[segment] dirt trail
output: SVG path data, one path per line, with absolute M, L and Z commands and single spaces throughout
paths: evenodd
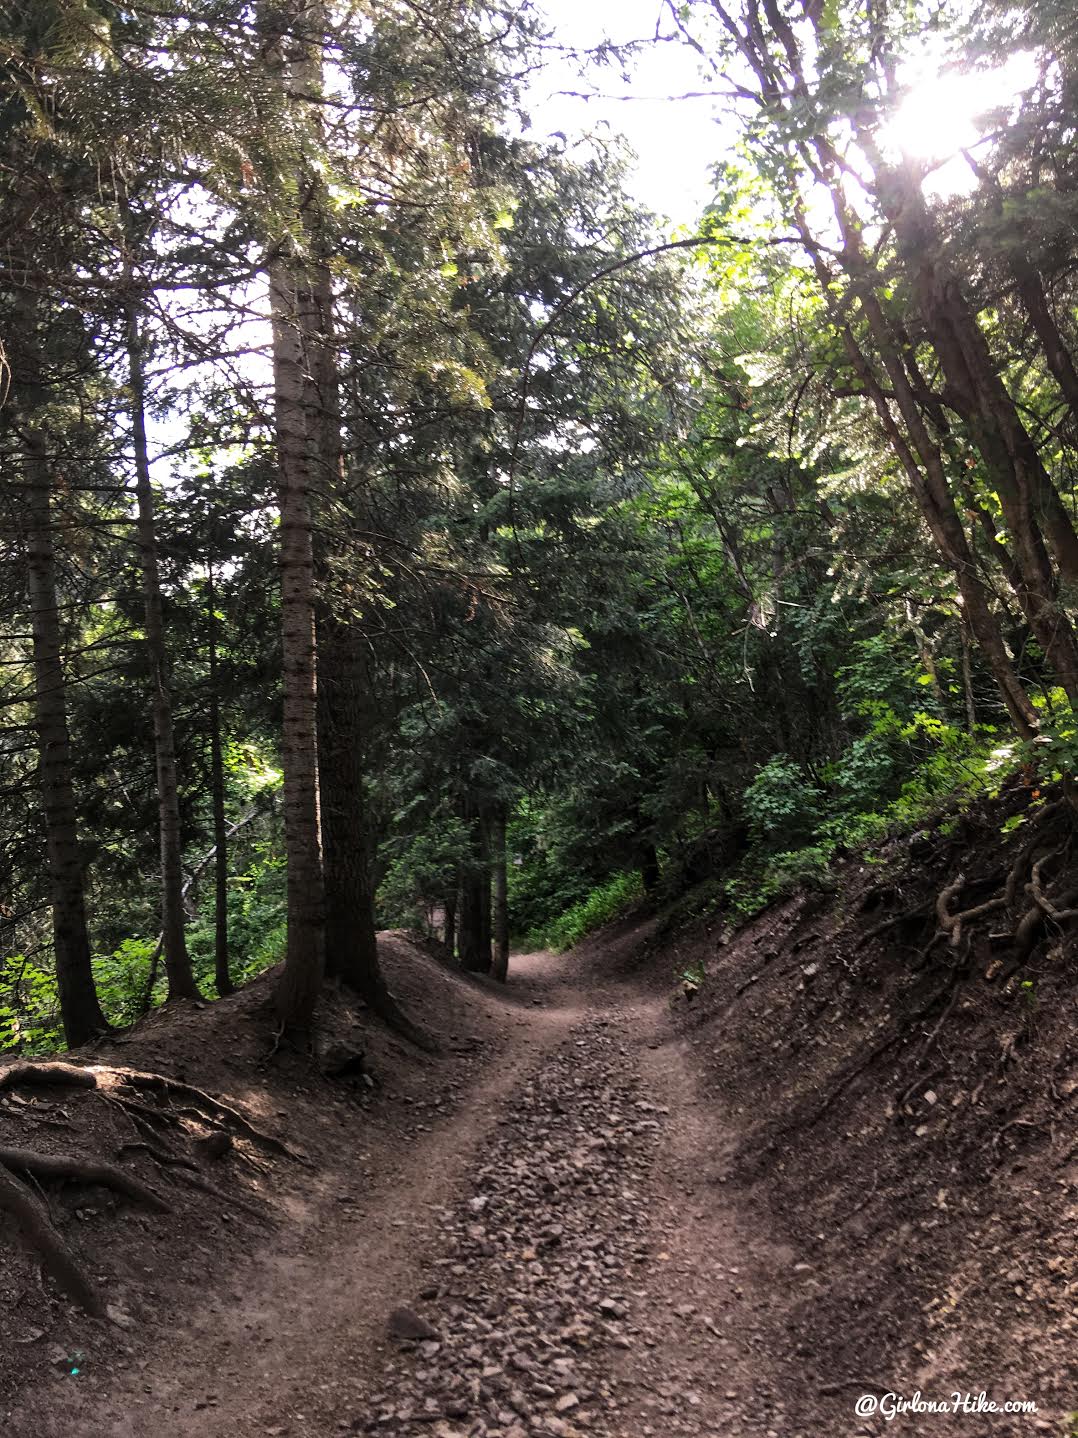
M 5 1438 L 321 1438 L 367 1432 L 445 1438 L 571 1438 L 579 1433 L 609 1437 L 804 1438 L 778 1361 L 783 1294 L 796 1277 L 797 1254 L 769 1248 L 722 1199 L 722 1135 L 695 1094 L 691 1056 L 671 1033 L 665 1001 L 569 960 L 539 955 L 517 959 L 505 995 L 486 992 L 505 1040 L 499 1060 L 474 1085 L 443 1095 L 445 1119 L 371 1135 L 357 1125 L 355 1166 L 269 1238 L 257 1267 L 220 1288 L 208 1277 L 206 1305 L 157 1337 L 150 1354 L 28 1394 L 10 1418 Z M 423 1316 L 438 1336 L 402 1344 L 386 1335 L 387 1315 L 401 1305 Z

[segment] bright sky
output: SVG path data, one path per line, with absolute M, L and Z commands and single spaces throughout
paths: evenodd
M 570 138 L 604 123 L 626 136 L 639 157 L 632 190 L 638 200 L 678 224 L 692 225 L 712 196 L 707 173 L 726 147 L 723 137 L 713 118 L 717 101 L 709 98 L 677 100 L 666 98 L 709 88 L 701 75 L 699 57 L 683 43 L 669 42 L 646 47 L 632 62 L 628 85 L 619 66 L 608 64 L 582 75 L 572 63 L 553 64 L 533 82 L 531 107 L 534 130 L 546 134 L 561 130 Z M 585 51 L 608 39 L 617 43 L 653 37 L 662 11 L 660 0 L 539 0 L 559 44 Z M 597 92 L 597 97 L 585 100 L 567 96 L 559 91 Z M 671 33 L 670 20 L 662 15 L 661 33 Z
M 686 44 L 670 41 L 643 48 L 631 65 L 628 82 L 616 64 L 583 73 L 568 61 L 550 66 L 532 85 L 532 120 L 537 133 L 563 132 L 570 138 L 603 123 L 626 136 L 638 159 L 631 191 L 640 201 L 677 224 L 692 225 L 711 198 L 708 170 L 729 148 L 733 131 L 716 120 L 717 98 L 671 98 L 712 88 L 715 81 L 702 73 L 701 60 Z M 996 70 L 965 74 L 940 72 L 945 56 L 939 39 L 928 36 L 920 53 L 911 55 L 901 70 L 912 91 L 885 132 L 888 142 L 938 166 L 925 183 L 928 194 L 943 197 L 971 190 L 974 178 L 960 151 L 977 143 L 982 131 L 974 118 L 995 106 L 1006 105 L 1037 77 L 1033 56 L 1019 52 Z M 584 51 L 607 39 L 617 42 L 652 37 L 659 23 L 661 33 L 670 34 L 673 27 L 660 0 L 538 0 L 560 44 Z M 595 94 L 590 100 L 568 96 L 564 90 Z

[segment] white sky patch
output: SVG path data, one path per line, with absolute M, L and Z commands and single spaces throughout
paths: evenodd
M 713 118 L 717 100 L 706 94 L 693 98 L 675 98 L 712 89 L 714 82 L 701 77 L 701 60 L 688 46 L 675 39 L 644 46 L 627 64 L 628 80 L 616 61 L 583 72 L 570 58 L 554 59 L 531 81 L 529 101 L 534 132 L 543 136 L 562 131 L 569 139 L 603 125 L 626 136 L 638 159 L 629 182 L 634 199 L 678 225 L 693 225 L 712 196 L 708 172 L 728 146 Z M 554 31 L 553 42 L 583 52 L 607 40 L 617 43 L 646 39 L 671 32 L 671 24 L 659 0 L 543 0 L 542 9 Z

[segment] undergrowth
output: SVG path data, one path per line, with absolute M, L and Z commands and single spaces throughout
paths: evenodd
M 641 876 L 635 872 L 621 872 L 591 891 L 585 898 L 573 905 L 557 918 L 529 933 L 526 940 L 527 946 L 534 949 L 550 949 L 561 952 L 576 945 L 590 933 L 615 919 L 639 899 L 642 893 Z

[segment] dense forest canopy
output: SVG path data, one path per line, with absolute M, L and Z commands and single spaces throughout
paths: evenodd
M 352 988 L 397 1027 L 412 1031 L 378 972 L 377 928 L 430 925 L 466 969 L 505 975 L 512 936 L 564 944 L 645 891 L 751 912 L 792 882 L 822 879 L 832 858 L 1032 761 L 1063 777 L 1074 761 L 1078 666 L 1076 269 L 1078 18 L 1067 3 L 850 5 L 843 0 L 699 0 L 662 7 L 656 35 L 693 53 L 720 120 L 685 141 L 712 147 L 714 194 L 695 225 L 674 231 L 630 194 L 631 164 L 615 135 L 537 137 L 526 121 L 534 77 L 558 46 L 539 10 L 479 0 L 337 5 L 333 0 L 33 0 L 3 12 L 0 589 L 0 1047 L 30 1051 L 83 1041 L 163 1000 L 221 993 L 280 961 L 275 1003 L 283 1031 L 308 1035 L 323 976 Z M 932 107 L 979 76 L 982 108 Z M 631 67 L 633 46 L 597 58 Z

